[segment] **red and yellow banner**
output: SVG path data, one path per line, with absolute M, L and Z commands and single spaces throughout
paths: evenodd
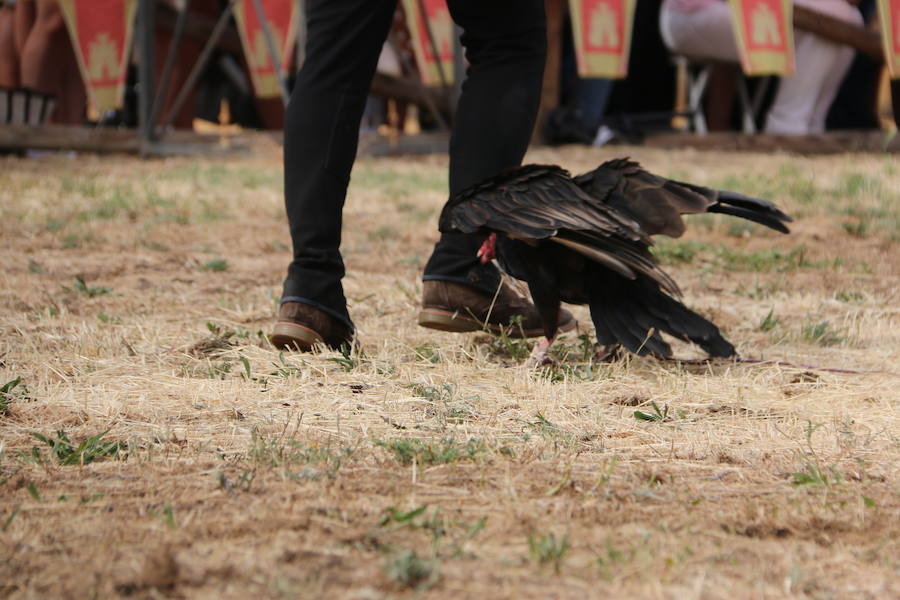
M 281 93 L 278 76 L 268 46 L 263 27 L 256 10 L 254 0 L 238 0 L 235 5 L 235 16 L 256 95 L 261 98 L 278 97 Z M 296 39 L 297 0 L 260 0 L 281 68 L 282 74 L 286 74 L 290 63 L 290 54 Z
M 58 0 L 73 43 L 87 93 L 90 110 L 96 115 L 122 106 L 125 86 L 125 78 L 137 0 Z
M 452 83 L 454 78 L 454 25 L 445 0 L 402 0 L 413 43 L 414 52 L 419 71 L 424 84 L 434 86 Z
M 569 0 L 578 72 L 581 77 L 598 78 L 624 78 L 627 74 L 633 22 L 636 0 Z
M 730 0 L 732 20 L 744 72 L 748 75 L 761 75 L 766 74 L 791 75 L 795 72 L 793 30 L 793 6 L 791 0 Z
M 878 0 L 879 19 L 881 24 L 882 36 L 886 62 L 888 66 L 891 78 L 900 79 L 900 0 Z

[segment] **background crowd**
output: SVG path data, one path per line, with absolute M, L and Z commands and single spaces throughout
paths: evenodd
M 610 131 L 627 140 L 656 129 L 670 129 L 676 98 L 675 54 L 713 65 L 703 107 L 711 131 L 740 128 L 733 80 L 741 68 L 727 4 L 724 0 L 637 0 L 628 77 L 622 80 L 580 79 L 576 72 L 573 44 L 568 21 L 563 39 L 559 108 L 551 113 L 543 126 L 548 141 L 593 143 Z M 883 82 L 883 64 L 851 48 L 806 31 L 794 30 L 796 74 L 769 86 L 757 117 L 759 129 L 772 134 L 800 135 L 819 133 L 829 129 L 865 129 L 879 127 L 878 94 Z M 48 120 L 57 124 L 81 124 L 101 119 L 108 124 L 133 126 L 136 121 L 136 69 L 130 69 L 124 109 L 112 115 L 92 115 L 87 112 L 85 90 L 71 42 L 57 0 L 0 0 L 0 90 L 30 89 L 55 98 L 55 107 Z M 232 48 L 218 47 L 183 109 L 173 118 L 174 127 L 190 128 L 196 118 L 217 122 L 222 120 L 221 107 L 225 99 L 229 110 L 226 119 L 243 127 L 280 129 L 283 125 L 284 109 L 280 98 L 255 99 L 242 52 Z M 875 0 L 795 0 L 796 3 L 860 27 L 877 28 Z M 169 107 L 203 48 L 204 38 L 188 36 L 181 46 L 164 107 Z M 396 49 L 388 47 L 380 64 L 391 75 L 409 70 L 409 48 Z M 222 0 L 195 0 L 190 3 L 191 16 L 214 19 L 222 9 Z M 165 57 L 172 42 L 172 31 L 159 27 L 155 39 L 158 57 Z M 366 123 L 390 120 L 386 103 L 374 102 Z M 900 121 L 900 85 L 895 85 L 893 118 Z M 429 126 L 427 111 L 420 111 L 425 129 Z M 403 24 L 402 7 L 398 6 L 398 23 Z M 156 60 L 157 75 L 164 61 Z M 751 89 L 760 81 L 750 81 Z

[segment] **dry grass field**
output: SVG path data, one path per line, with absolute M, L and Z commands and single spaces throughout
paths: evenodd
M 900 586 L 900 169 L 895 159 L 871 154 L 818 157 L 662 151 L 633 148 L 536 150 L 527 158 L 582 171 L 611 156 L 629 154 L 659 173 L 770 198 L 796 217 L 793 235 L 783 236 L 734 220 L 694 216 L 684 239 L 661 241 L 656 254 L 685 289 L 688 304 L 718 322 L 743 356 L 772 363 L 666 363 L 647 358 L 594 363 L 587 312 L 577 308 L 582 330 L 563 339 L 557 350 L 560 366 L 534 373 L 520 366 L 530 347 L 508 339 L 434 332 L 416 326 L 421 269 L 430 252 L 445 191 L 446 158 L 362 159 L 356 166 L 345 213 L 346 289 L 363 346 L 360 353 L 279 354 L 266 342 L 289 255 L 278 148 L 261 146 L 252 158 L 141 160 L 116 156 L 0 158 L 0 595 L 17 598 L 783 598 L 899 598 Z

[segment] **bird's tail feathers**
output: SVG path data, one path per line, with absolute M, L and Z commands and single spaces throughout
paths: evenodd
M 609 276 L 591 286 L 589 307 L 599 343 L 608 345 L 618 343 L 637 355 L 651 354 L 664 358 L 672 358 L 672 350 L 659 333 L 665 333 L 677 338 L 697 344 L 713 357 L 729 357 L 735 355 L 735 349 L 722 335 L 715 325 L 663 292 L 652 282 L 642 278 L 632 282 L 621 277 Z

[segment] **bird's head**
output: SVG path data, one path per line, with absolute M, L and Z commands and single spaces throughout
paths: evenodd
M 496 240 L 497 236 L 496 233 L 490 233 L 478 250 L 477 255 L 482 265 L 490 262 L 496 258 Z

